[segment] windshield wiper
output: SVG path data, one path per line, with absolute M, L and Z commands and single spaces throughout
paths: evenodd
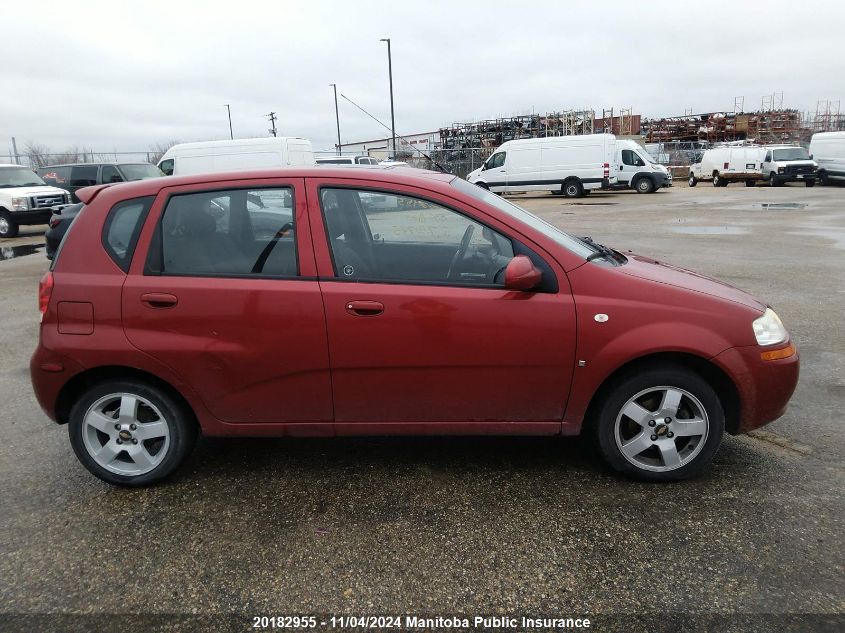
M 586 258 L 586 261 L 593 261 L 593 260 L 605 257 L 615 258 L 615 251 L 607 246 L 594 242 L 590 236 L 584 236 L 580 239 L 598 251 L 591 254 Z

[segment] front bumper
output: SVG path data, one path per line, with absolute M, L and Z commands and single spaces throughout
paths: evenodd
M 65 208 L 72 205 L 66 204 L 49 207 L 43 207 L 35 209 L 30 209 L 22 211 L 15 211 L 10 215 L 18 225 L 32 225 L 47 224 L 54 213 L 58 214 Z
M 770 423 L 783 415 L 797 384 L 800 364 L 798 351 L 789 357 L 777 360 L 763 361 L 759 355 L 764 351 L 772 351 L 786 347 L 790 343 L 774 346 L 772 350 L 757 345 L 731 348 L 711 359 L 732 378 L 738 392 L 740 401 L 740 418 L 737 427 L 730 430 L 734 434 L 745 433 Z

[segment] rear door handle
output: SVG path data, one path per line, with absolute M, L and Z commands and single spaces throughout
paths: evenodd
M 345 307 L 347 312 L 356 316 L 376 316 L 382 314 L 384 311 L 384 305 L 378 301 L 357 300 L 347 302 Z
M 177 296 L 167 293 L 146 293 L 141 296 L 141 302 L 151 308 L 168 308 L 176 306 L 178 302 Z

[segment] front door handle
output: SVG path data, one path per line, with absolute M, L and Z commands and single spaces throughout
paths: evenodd
M 167 308 L 174 307 L 178 302 L 177 296 L 167 293 L 155 293 L 146 293 L 141 296 L 141 302 L 147 306 L 153 308 Z
M 346 311 L 351 314 L 357 316 L 376 316 L 382 314 L 384 311 L 384 306 L 382 303 L 375 301 L 357 300 L 347 302 L 346 306 Z

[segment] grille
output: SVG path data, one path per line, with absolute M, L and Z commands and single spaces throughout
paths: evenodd
M 813 173 L 813 167 L 810 165 L 793 165 L 791 166 L 787 166 L 786 173 L 794 175 L 797 174 L 808 174 Z
M 31 208 L 35 209 L 42 208 L 47 208 L 62 204 L 66 201 L 63 194 L 50 194 L 48 195 L 31 196 Z

